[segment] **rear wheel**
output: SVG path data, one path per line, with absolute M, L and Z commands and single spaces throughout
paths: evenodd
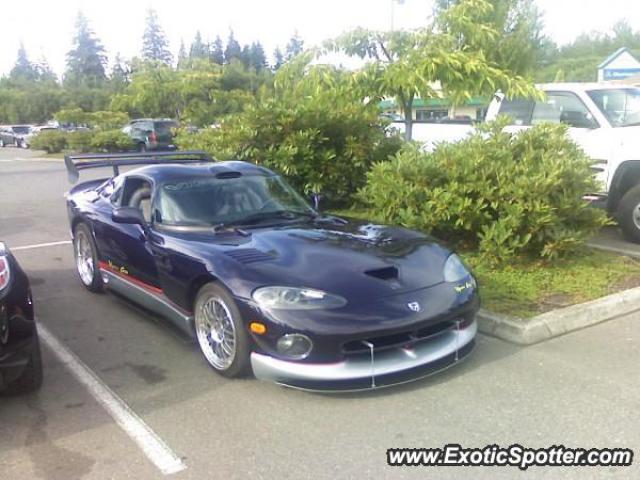
M 0 139 L 0 148 L 1 148 L 5 147 L 5 143 L 3 139 Z
M 195 304 L 195 323 L 196 335 L 200 349 L 210 366 L 218 373 L 227 377 L 240 377 L 249 371 L 250 342 L 239 311 L 232 297 L 223 287 L 216 283 L 210 283 L 201 288 L 197 296 Z
M 635 243 L 640 243 L 640 185 L 637 185 L 629 190 L 620 201 L 618 209 L 618 221 L 625 237 L 629 240 Z
M 38 337 L 36 332 L 33 340 L 31 356 L 28 363 L 20 377 L 15 380 L 8 385 L 5 392 L 11 395 L 15 394 L 19 394 L 37 391 L 41 387 L 43 379 L 41 352 Z
M 97 251 L 92 233 L 86 224 L 82 223 L 76 227 L 74 234 L 74 251 L 78 276 L 85 287 L 92 292 L 100 292 L 103 288 L 103 282 L 99 272 Z

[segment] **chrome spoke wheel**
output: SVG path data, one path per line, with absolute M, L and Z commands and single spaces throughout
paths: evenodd
M 208 296 L 200 305 L 196 312 L 195 318 L 197 338 L 202 351 L 208 361 L 215 369 L 223 371 L 229 368 L 235 360 L 237 347 L 236 331 L 231 312 L 223 299 L 217 296 Z
M 635 223 L 636 228 L 640 229 L 640 204 L 639 204 L 634 207 L 632 214 L 633 218 L 633 219 L 634 225 Z
M 95 268 L 92 249 L 90 241 L 84 231 L 78 231 L 76 235 L 75 250 L 76 262 L 78 273 L 82 282 L 88 286 L 92 284 L 94 277 Z

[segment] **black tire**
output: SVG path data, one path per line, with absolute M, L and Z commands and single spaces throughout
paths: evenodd
M 618 206 L 617 216 L 619 224 L 625 237 L 630 241 L 636 243 L 640 243 L 640 185 L 637 185 L 626 192 L 626 193 L 622 198 Z
M 43 379 L 42 363 L 40 345 L 36 330 L 33 342 L 31 355 L 28 363 L 21 375 L 21 376 L 9 384 L 6 388 L 4 393 L 12 395 L 34 392 L 40 389 Z
M 197 342 L 201 352 L 207 362 L 215 372 L 223 376 L 230 378 L 242 377 L 250 372 L 250 364 L 251 342 L 241 315 L 233 298 L 224 287 L 214 281 L 203 286 L 199 291 L 196 297 L 194 308 L 196 335 Z M 235 336 L 235 351 L 232 362 L 223 368 L 217 365 L 211 359 L 210 355 L 205 351 L 204 340 L 201 331 L 199 334 L 199 325 L 204 314 L 204 307 L 209 300 L 221 300 L 227 308 L 226 312 L 230 313 Z
M 139 143 L 138 146 L 138 151 L 142 153 L 146 152 L 147 150 L 146 144 L 144 143 Z
M 103 291 L 104 285 L 98 266 L 99 262 L 96 245 L 91 230 L 87 224 L 83 223 L 79 223 L 74 230 L 74 239 L 73 243 L 74 251 L 74 257 L 76 261 L 76 271 L 81 282 L 89 291 L 97 293 Z M 88 246 L 90 250 L 91 265 L 90 270 L 87 270 L 85 275 L 82 271 L 78 259 L 80 245 L 79 244 L 85 237 L 88 242 Z

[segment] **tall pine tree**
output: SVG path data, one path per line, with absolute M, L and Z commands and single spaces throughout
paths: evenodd
M 188 58 L 183 38 L 181 41 L 178 53 L 177 64 L 177 69 L 181 69 L 185 68 L 188 64 Z
M 194 40 L 191 45 L 189 53 L 189 58 L 193 60 L 194 59 L 203 59 L 208 57 L 208 45 L 203 42 L 200 31 L 197 31 Z
M 66 83 L 72 85 L 76 85 L 96 86 L 101 84 L 106 80 L 105 65 L 107 61 L 104 48 L 101 43 L 95 36 L 94 32 L 90 29 L 88 21 L 81 11 L 79 12 L 76 21 L 76 33 L 73 39 L 72 48 L 67 54 L 67 66 L 64 78 Z
M 146 24 L 145 30 L 143 36 L 143 43 L 142 56 L 144 60 L 159 62 L 169 65 L 172 63 L 172 54 L 170 53 L 168 41 L 164 32 L 159 23 L 157 13 L 154 9 L 149 9 L 147 13 Z
M 226 48 L 224 54 L 226 64 L 230 62 L 233 58 L 240 59 L 242 58 L 242 48 L 238 42 L 235 38 L 232 30 L 230 30 Z
M 250 49 L 250 66 L 254 68 L 259 71 L 265 68 L 267 63 L 264 49 L 261 43 L 258 41 L 252 43 Z
M 273 55 L 273 60 L 272 69 L 275 71 L 279 70 L 284 63 L 284 56 L 280 47 L 278 47 L 274 50 Z
M 213 43 L 213 46 L 210 53 L 212 61 L 220 65 L 223 65 L 225 61 L 225 57 L 224 52 L 223 43 L 220 36 L 216 36 L 216 37 Z
M 29 61 L 26 50 L 22 42 L 21 42 L 18 50 L 16 62 L 9 75 L 10 79 L 16 81 L 34 81 L 37 77 L 37 73 L 33 64 Z
M 297 30 L 289 41 L 286 47 L 285 54 L 285 60 L 288 61 L 297 55 L 303 52 L 304 48 L 304 42 L 298 34 Z

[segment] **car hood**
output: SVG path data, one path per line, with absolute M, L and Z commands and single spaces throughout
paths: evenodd
M 435 285 L 443 282 L 443 269 L 445 261 L 451 252 L 426 235 L 407 229 L 354 221 L 344 224 L 337 221 L 317 221 L 284 226 L 252 229 L 247 236 L 231 233 L 214 235 L 207 244 L 239 267 L 238 272 L 245 272 L 255 286 L 266 285 L 298 286 L 319 289 L 341 295 L 351 300 L 394 295 Z

